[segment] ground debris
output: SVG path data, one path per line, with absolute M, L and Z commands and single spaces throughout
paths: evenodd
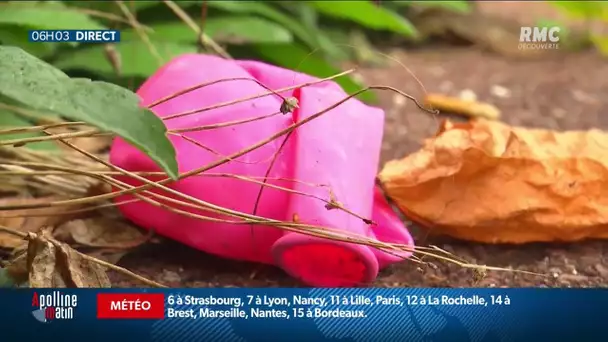
M 53 235 L 57 240 L 83 247 L 92 249 L 87 254 L 108 262 L 114 264 L 118 262 L 133 249 L 149 241 L 152 233 L 145 233 L 140 229 L 131 224 L 127 223 L 120 219 L 108 217 L 93 217 L 89 218 L 72 220 L 59 226 L 53 231 Z
M 113 249 L 127 249 L 137 247 L 147 240 L 144 232 L 136 227 L 119 219 L 103 217 L 91 217 L 91 218 L 71 220 L 59 226 L 54 230 L 53 235 L 59 240 L 67 242 L 72 242 L 87 247 L 91 247 Z
M 13 258 L 2 269 L 3 286 L 25 286 L 33 288 L 107 288 L 111 286 L 104 267 L 84 257 L 67 245 L 50 238 L 49 230 L 43 230 L 40 234 L 28 233 L 26 239 L 28 243 L 26 248 L 19 249 L 13 254 Z

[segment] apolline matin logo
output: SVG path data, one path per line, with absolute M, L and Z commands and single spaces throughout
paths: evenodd
M 520 32 L 519 44 L 518 48 L 521 50 L 530 49 L 540 50 L 559 49 L 559 45 L 560 37 L 559 38 L 560 27 L 554 26 L 556 27 L 521 27 Z
M 52 291 L 51 293 L 38 295 L 38 292 L 34 292 L 32 298 L 32 307 L 37 308 L 32 313 L 33 317 L 39 322 L 46 323 L 56 320 L 70 320 L 74 318 L 74 310 L 78 304 L 78 299 L 76 294 L 66 294 L 59 291 Z

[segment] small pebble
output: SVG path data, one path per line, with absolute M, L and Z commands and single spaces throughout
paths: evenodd
M 453 89 L 454 85 L 452 82 L 448 81 L 444 81 L 440 83 L 439 88 L 440 92 L 444 93 L 448 93 Z
M 589 104 L 593 104 L 597 103 L 597 99 L 593 96 L 583 91 L 574 89 L 576 90 L 571 91 L 573 98 L 577 101 L 583 103 Z
M 395 106 L 398 107 L 403 107 L 407 102 L 405 97 L 399 94 L 394 94 L 393 97 L 392 101 Z
M 566 110 L 565 110 L 561 108 L 553 108 L 551 112 L 554 117 L 560 119 L 565 117 L 567 113 Z
M 464 89 L 466 90 L 461 91 L 458 97 L 462 100 L 467 101 L 475 101 L 477 100 L 477 96 L 473 91 L 469 89 Z
M 181 281 L 181 277 L 177 272 L 168 270 L 164 270 L 161 278 L 168 282 L 173 282 L 177 283 Z
M 608 279 L 608 268 L 605 267 L 600 264 L 596 264 L 595 267 L 600 276 L 604 278 Z
M 509 89 L 499 85 L 493 85 L 490 90 L 491 94 L 499 98 L 507 98 L 511 97 L 511 92 Z
M 366 83 L 365 80 L 364 76 L 359 73 L 354 73 L 352 74 L 351 75 L 352 79 L 355 80 L 355 81 L 364 84 L 362 83 Z
M 445 69 L 439 66 L 435 66 L 430 69 L 430 72 L 433 76 L 438 77 L 442 77 L 445 73 Z

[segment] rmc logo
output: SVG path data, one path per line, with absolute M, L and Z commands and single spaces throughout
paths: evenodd
M 519 45 L 519 49 L 558 49 L 560 37 L 559 38 L 560 27 L 554 26 L 556 27 L 521 27 L 520 32 Z

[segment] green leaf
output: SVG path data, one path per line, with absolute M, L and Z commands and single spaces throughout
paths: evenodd
M 127 41 L 123 41 L 115 45 L 115 49 L 120 57 L 121 69 L 121 76 L 136 76 L 147 77 L 154 73 L 160 66 L 159 62 L 150 51 L 148 46 L 142 41 Z M 114 69 L 107 57 L 103 46 L 98 44 L 72 52 L 61 55 L 54 63 L 55 66 L 65 70 L 70 69 L 82 69 L 89 70 L 104 75 L 115 75 Z M 152 43 L 165 63 L 174 57 L 188 53 L 196 53 L 196 46 L 182 43 L 165 41 L 153 41 Z
M 121 13 L 117 5 L 114 1 L 74 1 L 69 3 L 70 7 L 74 7 L 94 10 L 106 12 L 112 12 Z M 162 2 L 158 1 L 152 1 L 139 0 L 135 1 L 125 1 L 125 4 L 131 12 L 136 12 L 144 10 L 152 7 L 159 6 L 165 6 Z
M 86 14 L 65 6 L 60 2 L 10 2 L 6 4 L 0 4 L 0 24 L 11 24 L 40 29 L 57 29 L 61 30 L 80 29 L 100 30 L 106 28 L 91 18 Z
M 603 56 L 608 56 L 608 36 L 591 35 L 590 39 L 593 43 L 594 45 L 599 51 Z
M 603 18 L 607 13 L 608 8 L 607 4 L 602 2 L 572 1 L 547 1 L 551 4 L 569 16 L 575 18 L 589 19 L 594 18 Z
M 260 18 L 252 17 L 225 17 L 223 18 L 211 18 L 206 21 L 205 26 L 205 32 L 212 38 L 219 42 L 236 43 L 242 42 L 247 43 L 289 43 L 293 41 L 292 33 L 283 27 L 272 22 Z
M 314 28 L 318 28 L 318 13 L 312 7 L 308 5 L 304 2 L 294 2 L 294 6 L 296 6 L 297 12 L 301 22 L 303 22 L 306 27 Z
M 560 29 L 559 33 L 560 39 L 561 40 L 569 35 L 571 31 L 570 30 L 569 28 L 562 23 L 558 21 L 550 19 L 543 18 L 536 21 L 536 25 L 535 26 L 540 28 L 545 27 L 549 28 L 554 27 L 559 27 Z M 559 42 L 562 43 L 561 41 Z
M 205 33 L 213 39 L 218 42 L 237 44 L 250 43 L 290 43 L 293 39 L 292 33 L 276 23 L 263 19 L 255 17 L 236 16 L 232 17 L 218 17 L 205 20 Z M 176 21 L 176 22 L 165 23 L 152 26 L 153 32 L 148 35 L 151 39 L 157 41 L 163 40 L 164 41 L 194 43 L 198 41 L 196 34 L 188 26 Z M 139 39 L 135 30 L 125 30 L 121 32 L 121 39 L 126 40 L 135 40 Z
M 29 42 L 27 38 L 28 34 L 27 29 L 12 25 L 8 25 L 6 26 L 0 26 L 0 42 L 3 45 L 10 45 L 19 47 L 31 54 L 37 57 L 42 58 L 48 57 L 54 53 L 59 45 L 55 43 L 37 42 Z
M 345 61 L 348 60 L 349 53 L 341 46 L 339 46 L 335 40 L 332 40 L 330 35 L 328 35 L 326 31 L 320 28 L 318 24 L 319 18 L 318 12 L 306 2 L 297 2 L 293 1 L 292 5 L 304 26 L 305 26 L 307 30 L 313 33 L 317 41 L 318 47 L 329 56 L 331 60 Z M 342 43 L 348 45 L 348 44 L 344 42 Z
M 418 32 L 408 20 L 394 12 L 388 9 L 378 6 L 370 1 L 310 1 L 309 4 L 325 15 L 354 22 L 370 29 L 379 30 L 389 30 L 403 35 L 409 37 L 414 37 L 418 36 Z
M 306 49 L 296 45 L 262 44 L 264 45 L 256 45 L 252 47 L 255 51 L 267 61 L 300 72 L 309 74 L 321 78 L 331 76 L 341 71 L 326 62 L 322 59 L 310 54 Z M 341 77 L 334 80 L 349 94 L 365 87 L 357 83 L 348 77 Z M 358 96 L 362 100 L 368 102 L 375 102 L 376 99 L 372 92 L 365 92 Z
M 153 160 L 173 178 L 177 177 L 178 171 L 174 148 L 166 135 L 166 128 L 162 120 L 149 110 L 139 107 L 139 99 L 137 95 L 124 88 L 105 82 L 96 82 L 86 79 L 72 79 L 59 70 L 15 47 L 0 46 L 0 97 L 17 104 L 35 110 L 53 112 L 74 120 L 87 122 L 100 128 L 117 134 L 149 156 Z
M 459 13 L 470 13 L 472 9 L 471 4 L 467 1 L 397 1 L 398 5 L 403 5 L 414 6 L 423 8 L 439 8 L 448 10 Z
M 340 54 L 337 59 L 339 61 L 351 61 L 356 55 L 356 51 L 357 47 L 352 46 L 351 37 L 347 31 L 340 27 L 334 27 L 324 26 L 319 29 L 331 42 L 337 46 L 344 46 L 349 48 L 341 49 Z
M 232 13 L 238 13 L 255 14 L 273 21 L 281 25 L 285 28 L 291 31 L 294 35 L 308 46 L 314 49 L 319 48 L 330 54 L 336 53 L 336 47 L 327 39 L 321 35 L 317 35 L 318 32 L 304 26 L 298 21 L 265 3 L 261 2 L 237 1 L 208 1 L 206 6 Z
M 0 109 L 0 129 L 18 128 L 23 127 L 32 126 L 32 122 L 29 121 L 8 110 Z M 25 147 L 36 150 L 59 150 L 59 146 L 55 142 L 49 141 L 32 143 L 25 145 Z M 0 134 L 0 141 L 43 136 L 46 134 L 33 132 L 26 132 L 28 133 L 6 134 Z

